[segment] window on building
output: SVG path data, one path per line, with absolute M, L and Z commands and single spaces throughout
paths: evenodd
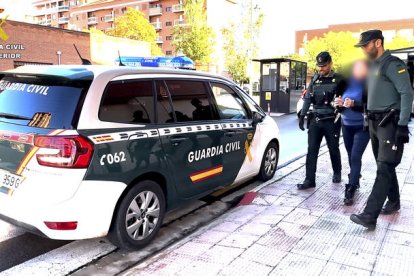
M 166 7 L 165 10 L 167 12 L 171 12 L 172 11 L 172 7 Z
M 125 8 L 124 6 L 121 10 L 122 13 L 124 14 L 127 10 L 126 6 Z
M 166 53 L 167 56 L 171 56 L 172 55 L 172 51 L 171 50 L 167 50 Z
M 166 81 L 167 86 L 170 93 L 175 115 L 177 122 L 209 120 L 213 120 L 212 110 L 208 98 L 207 90 L 203 82 L 193 81 L 172 80 L 170 81 Z
M 166 36 L 166 40 L 170 40 L 169 41 L 173 39 L 173 36 Z
M 122 81 L 110 83 L 105 90 L 99 113 L 99 119 L 103 121 L 123 123 L 138 124 L 153 123 L 155 114 L 154 111 L 154 100 L 152 86 L 152 81 L 144 81 L 128 80 L 126 81 Z
M 166 26 L 172 26 L 172 22 L 171 21 L 167 21 L 166 24 Z

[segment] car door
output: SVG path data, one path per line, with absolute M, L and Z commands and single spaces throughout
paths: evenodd
M 222 127 L 215 114 L 209 96 L 207 83 L 200 80 L 166 79 L 162 81 L 156 81 L 156 87 L 157 91 L 158 127 L 168 165 L 174 178 L 178 192 L 182 198 L 192 198 L 222 186 L 226 183 L 223 177 L 223 156 L 224 152 Z M 172 108 L 169 112 L 164 112 L 168 107 L 167 101 L 171 101 Z
M 251 115 L 246 105 L 236 92 L 229 86 L 223 83 L 215 82 L 209 82 L 216 107 L 217 108 L 224 134 L 224 141 L 223 139 L 224 148 L 223 163 L 225 172 L 228 177 L 228 184 L 231 184 L 243 178 L 251 173 L 249 169 L 249 164 L 255 161 L 251 147 L 254 136 L 254 129 L 252 125 Z M 241 170 L 243 167 L 247 167 L 247 170 Z

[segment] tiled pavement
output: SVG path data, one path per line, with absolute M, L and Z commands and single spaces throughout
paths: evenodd
M 406 147 L 403 160 L 397 171 L 401 189 L 402 209 L 398 214 L 380 217 L 376 231 L 369 231 L 349 221 L 349 215 L 361 210 L 370 191 L 374 180 L 376 167 L 370 146 L 364 155 L 361 188 L 356 197 L 356 205 L 349 207 L 343 205 L 344 181 L 340 184 L 331 184 L 331 168 L 328 154 L 324 153 L 319 158 L 317 178 L 317 188 L 307 191 L 298 191 L 295 185 L 304 179 L 304 168 L 302 167 L 278 181 L 261 188 L 252 204 L 237 207 L 177 244 L 124 273 L 126 275 L 314 275 L 414 275 L 414 141 Z M 344 177 L 348 171 L 346 151 L 341 145 Z M 305 160 L 298 160 L 299 164 Z

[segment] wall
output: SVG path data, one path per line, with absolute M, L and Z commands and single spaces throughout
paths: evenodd
M 62 52 L 61 59 L 61 64 L 79 64 L 80 60 L 73 46 L 74 42 L 85 59 L 90 59 L 89 33 L 78 32 L 26 23 L 8 20 L 2 27 L 5 32 L 10 36 L 7 41 L 0 40 L 0 54 L 16 54 L 21 56 L 14 58 L 0 59 L 0 70 L 5 70 L 14 68 L 14 61 L 39 63 L 58 64 L 57 50 Z M 10 50 L 6 50 L 6 45 L 21 45 L 25 49 Z

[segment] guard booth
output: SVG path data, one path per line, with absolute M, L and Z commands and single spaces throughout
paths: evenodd
M 296 105 L 301 96 L 301 94 L 306 85 L 307 69 L 307 63 L 285 58 L 276 58 L 272 59 L 255 59 L 254 62 L 260 62 L 260 105 L 266 112 L 277 113 L 290 113 L 296 111 Z

